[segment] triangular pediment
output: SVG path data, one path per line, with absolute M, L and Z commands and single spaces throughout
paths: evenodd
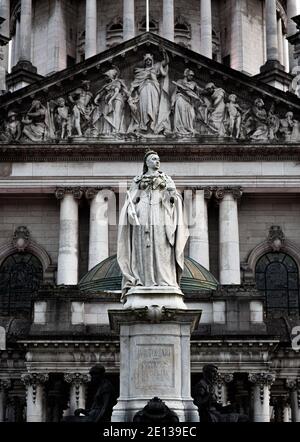
M 99 54 L 83 62 L 2 97 L 0 104 L 0 143 L 13 144 L 17 142 L 28 143 L 73 143 L 111 141 L 126 143 L 141 140 L 151 143 L 166 140 L 192 142 L 212 139 L 216 142 L 287 142 L 300 143 L 300 101 L 294 94 L 282 92 L 255 79 L 207 58 L 186 48 L 150 33 L 145 33 Z M 145 56 L 150 60 L 147 66 Z

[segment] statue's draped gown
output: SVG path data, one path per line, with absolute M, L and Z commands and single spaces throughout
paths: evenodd
M 123 294 L 132 287 L 139 286 L 151 287 L 158 286 L 167 286 L 178 287 L 180 278 L 184 265 L 184 247 L 188 237 L 188 231 L 184 219 L 182 201 L 181 197 L 176 191 L 175 185 L 171 178 L 159 171 L 156 177 L 145 174 L 135 178 L 129 191 L 130 195 L 127 199 L 120 215 L 120 221 L 118 243 L 118 260 L 123 276 Z M 130 199 L 138 217 L 140 225 L 131 225 L 132 210 Z

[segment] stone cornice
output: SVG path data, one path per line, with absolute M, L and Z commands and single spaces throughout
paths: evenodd
M 162 162 L 199 161 L 232 161 L 236 162 L 257 161 L 300 161 L 300 144 L 291 144 L 268 143 L 264 144 L 234 143 L 221 144 L 205 142 L 205 144 L 197 143 L 173 143 L 153 144 L 153 146 L 160 156 Z M 0 162 L 46 162 L 69 161 L 142 161 L 145 151 L 145 144 L 117 144 L 83 143 L 81 144 L 0 144 Z

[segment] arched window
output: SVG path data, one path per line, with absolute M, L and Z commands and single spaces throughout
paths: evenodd
M 10 315 L 19 313 L 27 315 L 30 311 L 32 294 L 37 291 L 43 278 L 43 268 L 39 259 L 30 253 L 19 252 L 21 253 L 15 253 L 7 257 L 0 267 L 0 315 Z
M 266 306 L 266 310 L 267 314 L 275 311 L 289 314 L 299 314 L 299 271 L 295 260 L 285 253 L 277 252 L 271 252 L 262 256 L 257 262 L 255 272 L 257 289 L 261 291 L 265 294 Z

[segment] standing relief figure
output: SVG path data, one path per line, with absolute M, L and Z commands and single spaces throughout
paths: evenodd
M 195 135 L 195 123 L 196 113 L 195 108 L 197 103 L 202 102 L 202 100 L 199 96 L 202 90 L 194 80 L 194 72 L 188 68 L 184 72 L 184 78 L 177 81 L 178 82 L 172 81 L 176 88 L 172 96 L 171 105 L 174 112 L 174 132 L 180 136 Z
M 80 137 L 86 134 L 88 134 L 91 129 L 92 124 L 92 116 L 94 109 L 93 102 L 93 95 L 90 91 L 90 81 L 84 80 L 82 83 L 82 87 L 78 88 L 69 95 L 69 100 L 73 106 L 72 113 L 73 121 L 73 125 L 77 133 L 76 135 Z
M 68 106 L 66 106 L 65 99 L 63 98 L 58 98 L 54 110 L 54 125 L 55 131 L 57 135 L 60 139 L 64 139 L 71 136 L 71 117 Z
M 228 115 L 228 131 L 229 135 L 236 138 L 240 138 L 241 130 L 242 117 L 243 111 L 242 109 L 237 102 L 237 96 L 234 94 L 230 94 L 228 98 L 229 101 L 226 105 L 226 107 Z
M 225 101 L 225 91 L 221 88 L 216 87 L 214 83 L 208 83 L 205 87 L 205 91 L 203 91 L 203 94 L 206 95 L 209 99 L 210 104 L 207 110 L 207 124 L 212 133 L 214 133 L 220 136 L 225 136 L 225 128 L 224 123 L 226 106 Z
M 93 123 L 96 123 L 100 119 L 101 123 L 100 133 L 105 135 L 118 134 L 123 134 L 126 132 L 124 123 L 125 111 L 125 105 L 129 95 L 127 88 L 123 80 L 119 78 L 120 72 L 117 67 L 113 67 L 113 68 L 105 72 L 107 82 L 97 93 L 94 102 L 97 107 L 94 113 L 93 119 Z
M 144 57 L 144 67 L 135 69 L 135 76 L 130 89 L 130 96 L 129 103 L 131 110 L 131 123 L 128 129 L 128 133 L 137 132 L 158 134 L 170 131 L 170 121 L 169 84 L 168 68 L 169 60 L 166 50 L 163 50 L 163 61 L 154 64 L 153 55 L 148 53 Z

